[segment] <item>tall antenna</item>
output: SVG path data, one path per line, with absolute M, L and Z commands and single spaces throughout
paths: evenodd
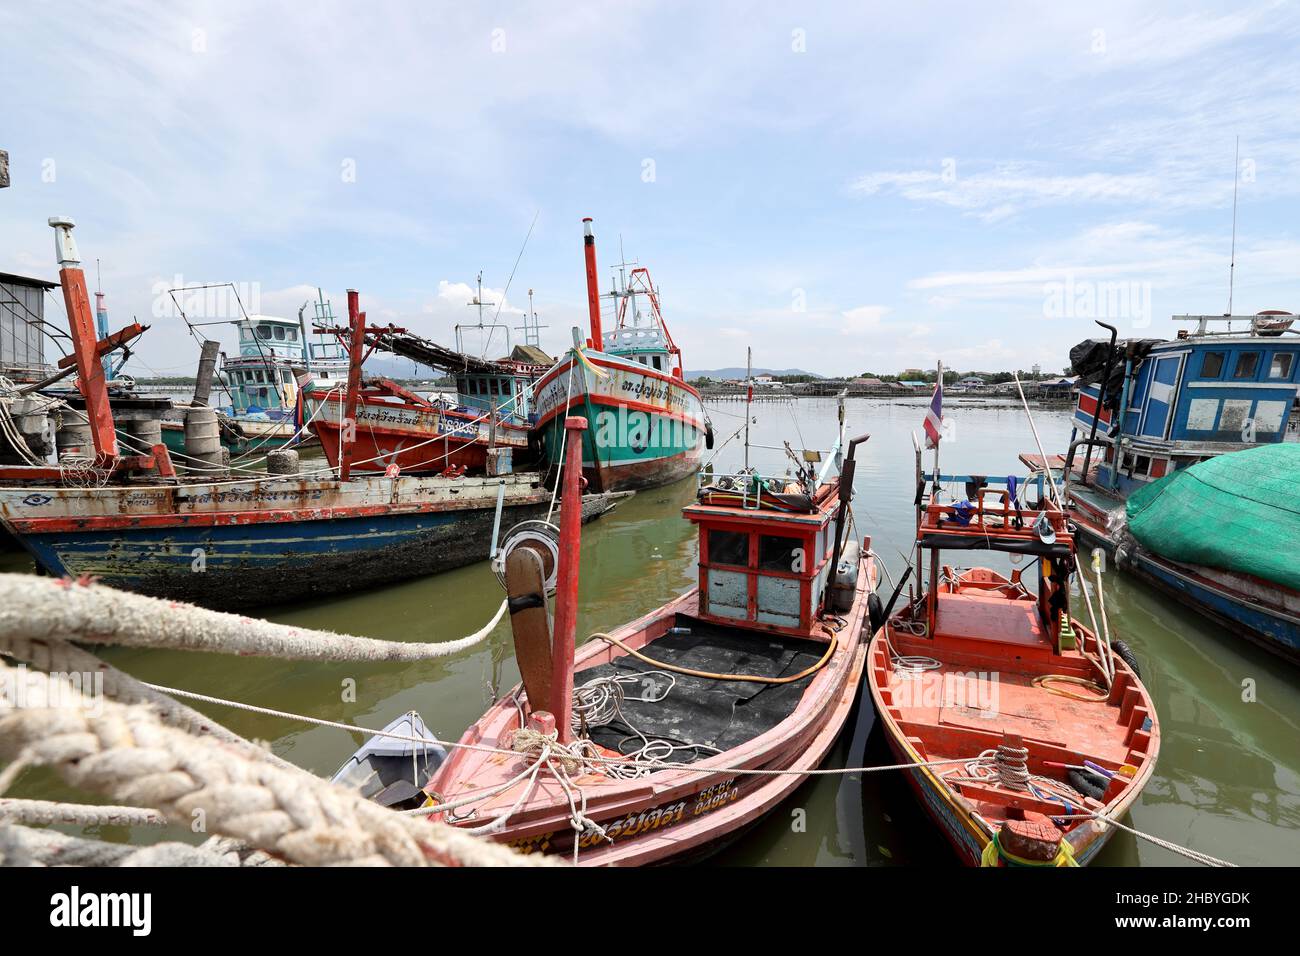
M 1236 144 L 1234 150 L 1234 186 L 1233 201 L 1232 234 L 1230 258 L 1230 276 L 1228 306 L 1226 315 L 1231 316 L 1233 308 L 1233 292 L 1235 269 L 1235 237 L 1237 217 L 1238 180 L 1239 170 L 1239 134 L 1236 138 Z

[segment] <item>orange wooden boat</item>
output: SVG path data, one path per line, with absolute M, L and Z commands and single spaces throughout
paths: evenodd
M 886 624 L 870 643 L 868 670 L 870 691 L 891 747 L 900 762 L 928 764 L 905 771 L 923 806 L 967 865 L 1084 865 L 1091 861 L 1115 829 L 1097 819 L 1097 813 L 1117 819 L 1129 809 L 1151 776 L 1161 741 L 1155 709 L 1124 648 L 1110 643 L 1102 607 L 1102 638 L 1071 615 L 1071 582 L 1076 576 L 1076 549 L 1071 527 L 1051 495 L 1032 508 L 1020 503 L 1015 479 L 921 475 L 918 450 L 917 576 L 929 575 L 922 592 Z M 1009 555 L 1011 563 L 1030 562 L 1006 574 L 986 568 L 958 569 L 943 563 L 943 551 L 987 550 Z M 935 501 L 935 488 L 951 481 L 966 482 L 968 500 L 944 505 Z M 1080 579 L 1088 604 L 1101 599 Z M 1032 591 L 1023 579 L 1036 571 L 1037 589 Z M 985 508 L 985 498 L 996 494 L 999 504 Z
M 493 836 L 525 852 L 556 853 L 582 865 L 638 865 L 680 860 L 712 850 L 776 806 L 818 767 L 841 730 L 857 698 L 867 646 L 875 572 L 869 546 L 844 540 L 852 471 L 852 444 L 839 481 L 819 482 L 810 469 L 794 478 L 764 479 L 752 473 L 704 486 L 684 514 L 700 528 L 699 586 L 659 609 L 590 640 L 574 654 L 578 530 L 567 502 L 579 491 L 583 420 L 571 416 L 564 476 L 566 502 L 560 532 L 554 636 L 547 622 L 545 579 L 552 570 L 542 552 L 525 544 L 509 551 L 504 562 L 521 684 L 491 707 L 461 738 L 424 788 L 437 819 Z

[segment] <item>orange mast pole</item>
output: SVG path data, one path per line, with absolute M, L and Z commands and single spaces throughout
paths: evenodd
M 598 350 L 603 350 L 603 341 L 599 297 L 599 288 L 596 259 L 595 243 L 590 216 L 583 219 L 584 225 L 584 248 L 591 338 L 593 347 Z
M 99 356 L 95 316 L 91 307 L 84 272 L 81 268 L 77 246 L 71 234 L 76 222 L 66 217 L 51 217 L 47 222 L 55 229 L 56 255 L 60 268 L 60 280 L 66 306 L 78 378 L 78 388 L 86 401 L 88 418 L 98 463 L 105 464 L 118 456 L 118 449 L 104 368 Z

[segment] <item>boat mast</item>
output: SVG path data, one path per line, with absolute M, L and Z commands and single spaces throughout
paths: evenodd
M 1239 161 L 1239 136 L 1237 136 L 1234 151 L 1234 182 L 1231 249 L 1230 256 L 1230 278 L 1228 304 L 1226 316 L 1231 316 L 1233 307 L 1233 287 L 1235 271 L 1235 238 L 1237 215 L 1237 208 Z
M 355 442 L 356 416 L 361 380 L 366 314 L 359 310 L 359 296 L 357 290 L 349 289 L 347 293 L 348 303 L 350 339 L 349 358 L 349 371 L 344 413 L 340 435 L 339 466 L 339 479 L 346 482 L 350 477 Z
M 86 402 L 87 415 L 98 463 L 106 464 L 119 454 L 104 368 L 99 355 L 94 314 L 91 310 L 84 271 L 81 267 L 78 250 L 71 232 L 76 223 L 69 217 L 51 217 L 47 222 L 55 230 L 56 256 L 60 269 L 60 280 L 65 301 L 77 370 L 79 388 Z
M 749 468 L 749 431 L 753 393 L 752 374 L 752 347 L 747 347 L 746 396 L 746 412 L 744 446 L 744 467 L 747 472 Z
M 940 488 L 940 471 L 939 452 L 940 440 L 936 439 L 934 443 L 934 458 L 932 482 L 932 492 L 938 492 Z M 937 361 L 937 370 L 936 387 L 942 391 L 943 381 L 943 366 L 941 360 Z M 940 418 L 940 427 L 942 424 L 942 418 Z
M 603 338 L 601 322 L 595 242 L 592 230 L 592 218 L 586 216 L 583 220 L 584 228 L 584 247 L 591 341 L 592 348 L 603 351 Z

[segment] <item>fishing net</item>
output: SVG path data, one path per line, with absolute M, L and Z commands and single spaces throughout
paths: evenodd
M 1138 490 L 1127 499 L 1127 527 L 1141 545 L 1156 554 L 1182 562 L 1245 573 L 1300 591 L 1300 565 L 1294 553 L 1300 538 L 1300 444 L 1282 443 L 1218 456 L 1179 471 Z

